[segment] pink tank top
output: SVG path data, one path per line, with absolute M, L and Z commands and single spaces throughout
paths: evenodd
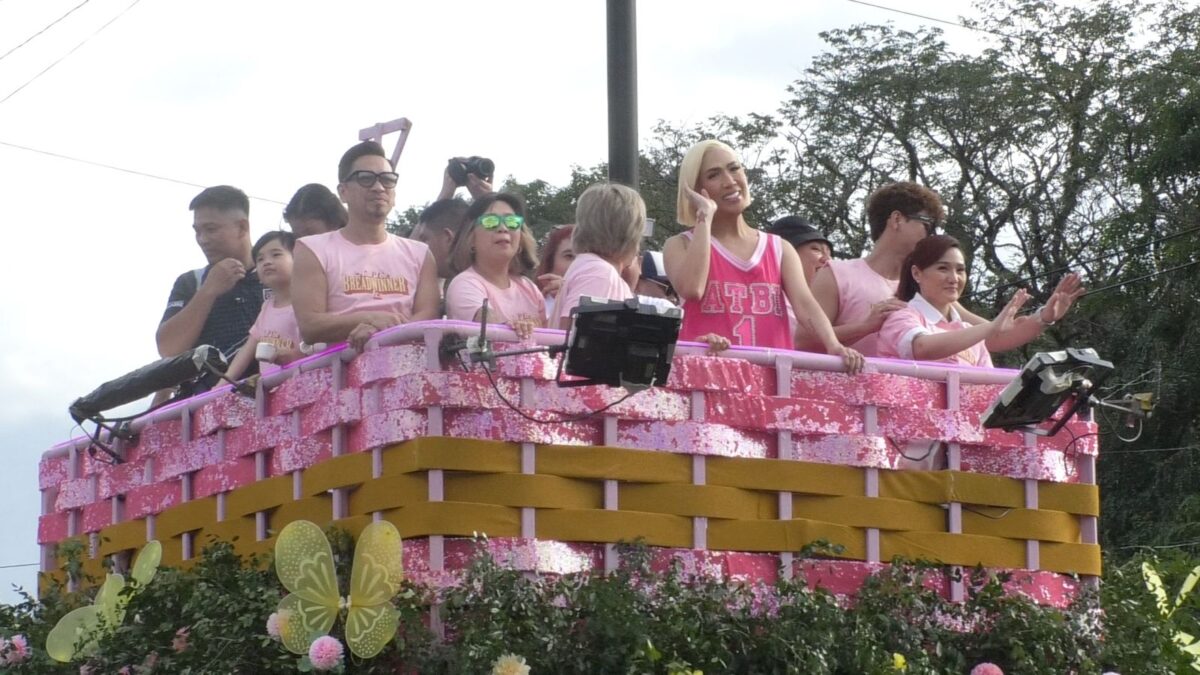
M 708 333 L 715 333 L 727 338 L 735 345 L 793 349 L 793 341 L 788 325 L 782 285 L 782 240 L 777 236 L 760 231 L 756 249 L 749 260 L 740 260 L 714 239 L 711 244 L 710 267 L 704 295 L 698 300 L 688 300 L 683 304 L 684 314 L 679 340 L 691 340 Z M 691 240 L 691 231 L 684 234 Z
M 315 255 L 325 272 L 327 285 L 327 312 L 338 315 L 361 311 L 397 311 L 411 316 L 416 288 L 428 250 L 426 244 L 388 234 L 387 240 L 380 244 L 355 245 L 344 238 L 340 230 L 301 238 L 296 242 L 308 247 Z
M 301 339 L 298 326 L 292 306 L 276 307 L 273 300 L 269 299 L 264 302 L 259 315 L 249 331 L 250 336 L 255 338 L 261 343 L 265 342 L 273 345 L 278 349 L 298 349 Z
M 841 325 L 865 319 L 870 313 L 871 305 L 895 296 L 899 280 L 890 280 L 880 275 L 867 264 L 866 260 L 861 258 L 852 260 L 831 260 L 829 265 L 837 286 L 839 296 L 838 315 L 833 325 Z M 868 356 L 878 356 L 878 333 L 873 333 L 862 338 L 849 346 Z

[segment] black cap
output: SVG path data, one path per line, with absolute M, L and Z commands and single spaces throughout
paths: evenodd
M 817 241 L 823 243 L 832 250 L 832 246 L 830 242 L 822 232 L 808 223 L 806 219 L 801 216 L 791 215 L 779 219 L 773 222 L 766 231 L 779 236 L 794 247 L 798 247 L 808 242 Z

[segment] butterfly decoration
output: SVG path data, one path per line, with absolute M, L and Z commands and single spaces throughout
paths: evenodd
M 399 591 L 403 574 L 401 537 L 395 526 L 386 521 L 373 522 L 362 531 L 355 548 L 348 597 L 340 597 L 331 547 L 323 531 L 311 521 L 296 521 L 287 525 L 278 535 L 275 547 L 276 574 L 289 593 L 279 603 L 280 638 L 286 648 L 295 654 L 306 654 L 312 642 L 332 628 L 339 613 L 344 609 L 346 642 L 352 653 L 361 658 L 374 658 L 394 636 L 398 627 L 398 613 L 390 602 Z
M 1164 619 L 1170 619 L 1176 610 L 1181 606 L 1200 580 L 1200 566 L 1195 567 L 1184 581 L 1173 605 L 1169 602 L 1167 594 L 1160 576 L 1149 562 L 1143 562 L 1142 567 L 1143 576 L 1147 587 L 1155 597 L 1157 606 Z M 1181 631 L 1176 631 L 1172 639 L 1179 648 L 1193 659 L 1192 668 L 1200 672 L 1200 640 L 1188 633 Z
M 62 617 L 47 636 L 46 651 L 51 658 L 61 662 L 67 662 L 94 654 L 101 639 L 123 623 L 128 603 L 132 597 L 132 593 L 123 593 L 127 582 L 122 574 L 108 574 L 105 581 L 97 593 L 93 604 L 75 609 Z M 136 583 L 133 587 L 135 592 L 139 591 L 152 581 L 161 562 L 162 550 L 160 542 L 154 540 L 147 543 L 138 554 L 129 575 Z

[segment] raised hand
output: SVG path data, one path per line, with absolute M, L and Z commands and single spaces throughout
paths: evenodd
M 702 225 L 706 227 L 710 225 L 717 208 L 716 202 L 710 197 L 707 191 L 703 189 L 698 193 L 689 187 L 684 185 L 685 194 L 694 211 L 695 215 L 696 226 L 699 227 Z
M 990 322 L 992 335 L 1004 332 L 1011 328 L 1019 311 L 1028 301 L 1030 297 L 1027 291 L 1023 289 L 1019 289 L 996 317 Z
M 1051 296 L 1046 303 L 1040 310 L 1040 316 L 1043 324 L 1051 324 L 1063 318 L 1075 301 L 1084 294 L 1086 290 L 1082 285 L 1081 279 L 1077 273 L 1071 272 L 1059 282 Z
M 226 258 L 212 265 L 205 277 L 202 287 L 208 289 L 215 295 L 222 295 L 230 290 L 242 279 L 246 276 L 246 270 L 242 262 L 232 258 Z

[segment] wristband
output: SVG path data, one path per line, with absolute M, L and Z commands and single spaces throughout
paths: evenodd
M 1057 321 L 1045 321 L 1042 315 L 1042 311 L 1046 308 L 1045 304 L 1036 310 L 1033 314 L 1035 319 L 1042 327 L 1046 327 L 1054 325 Z

